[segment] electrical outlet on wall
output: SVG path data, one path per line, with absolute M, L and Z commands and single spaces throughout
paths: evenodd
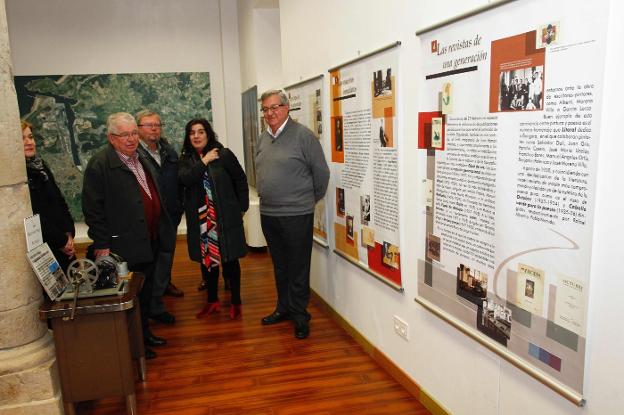
M 393 316 L 394 323 L 394 327 L 395 333 L 406 340 L 410 339 L 409 338 L 409 328 L 408 323 L 403 320 L 397 316 Z

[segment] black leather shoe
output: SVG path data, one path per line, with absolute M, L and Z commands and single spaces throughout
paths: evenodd
M 163 311 L 165 312 L 155 315 L 149 317 L 154 320 L 164 324 L 171 325 L 175 323 L 175 316 L 170 313 L 166 311 Z
M 261 319 L 262 326 L 263 325 L 270 325 L 285 321 L 290 319 L 288 313 L 284 312 L 274 311 L 273 313 Z
M 164 293 L 164 295 L 166 295 L 174 297 L 182 297 L 184 296 L 184 292 L 177 287 L 172 283 L 169 283 Z
M 144 335 L 144 342 L 145 346 L 154 347 L 164 346 L 168 343 L 167 342 L 164 338 L 158 337 L 150 333 L 151 334 Z
M 309 335 L 309 324 L 307 323 L 297 323 L 296 325 L 295 323 L 294 337 L 298 339 L 304 339 L 308 337 Z
M 152 359 L 156 358 L 157 354 L 151 349 L 147 347 L 145 347 L 144 354 L 145 359 L 149 360 Z
M 208 286 L 206 281 L 202 280 L 202 281 L 199 285 L 197 289 L 199 291 L 207 290 Z

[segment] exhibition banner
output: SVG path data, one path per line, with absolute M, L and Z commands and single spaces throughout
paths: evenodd
M 334 219 L 335 251 L 360 266 L 379 279 L 397 289 L 402 288 L 399 234 L 399 190 L 398 165 L 399 153 L 397 132 L 397 83 L 398 53 L 395 45 L 391 48 L 330 71 L 330 110 L 332 173 L 336 203 Z
M 418 146 L 426 155 L 426 177 L 422 178 L 425 226 L 421 235 L 425 246 L 418 268 L 418 302 L 576 403 L 582 404 L 587 326 L 587 311 L 595 189 L 605 53 L 607 10 L 577 0 L 568 2 L 540 1 L 513 2 L 420 35 L 423 79 L 419 83 L 420 104 Z
M 290 106 L 290 110 L 289 114 L 291 118 L 312 130 L 319 140 L 322 146 L 324 143 L 322 125 L 322 87 L 323 75 L 283 88 L 288 95 Z M 325 198 L 322 198 L 315 206 L 313 227 L 314 241 L 325 247 L 328 247 L 327 224 L 327 219 L 325 203 Z
M 255 169 L 255 155 L 257 147 L 258 137 L 260 133 L 259 128 L 260 123 L 259 118 L 259 105 L 257 93 L 257 86 L 253 86 L 242 93 L 242 116 L 244 160 L 245 172 L 247 179 L 249 185 L 255 188 L 256 184 Z

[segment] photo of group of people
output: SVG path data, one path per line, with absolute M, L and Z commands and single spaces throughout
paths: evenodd
M 543 66 L 534 66 L 500 73 L 499 105 L 498 111 L 513 111 L 522 110 L 526 111 L 543 109 Z
M 382 70 L 378 70 L 373 72 L 373 76 L 374 96 L 375 97 L 381 96 L 390 93 L 392 87 L 391 68 L 387 68 L 385 78 L 383 77 Z
M 490 299 L 484 299 L 478 308 L 477 315 L 477 329 L 489 337 L 507 347 L 507 342 L 510 338 L 512 321 L 512 313 L 509 308 Z

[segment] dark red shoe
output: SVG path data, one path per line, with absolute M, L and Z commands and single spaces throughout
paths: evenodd
M 242 315 L 242 304 L 231 304 L 230 307 L 230 319 L 234 320 L 235 319 L 239 319 Z
M 221 311 L 220 310 L 220 302 L 216 301 L 218 302 L 208 303 L 196 314 L 196 318 L 201 318 L 207 315 Z

